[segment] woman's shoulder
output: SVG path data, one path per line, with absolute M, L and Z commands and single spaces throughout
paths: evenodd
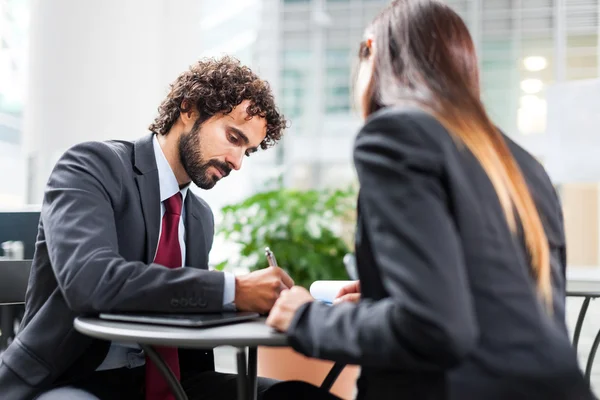
M 381 136 L 381 139 L 391 143 L 402 144 L 421 147 L 428 147 L 436 151 L 441 151 L 445 144 L 451 144 L 452 140 L 446 128 L 431 113 L 420 107 L 419 106 L 392 106 L 383 108 L 370 115 L 357 135 L 357 142 L 366 137 L 373 136 Z
M 423 108 L 415 105 L 411 105 L 409 106 L 393 106 L 385 107 L 371 114 L 366 120 L 361 131 L 370 129 L 375 126 L 379 126 L 387 124 L 409 125 L 432 128 L 443 128 L 443 127 L 434 116 Z

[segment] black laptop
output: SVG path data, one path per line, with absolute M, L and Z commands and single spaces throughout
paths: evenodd
M 106 320 L 141 323 L 147 324 L 192 327 L 210 327 L 249 321 L 261 316 L 255 312 L 222 312 L 220 313 L 177 314 L 161 314 L 155 313 L 137 314 L 129 313 L 100 313 L 99 317 Z

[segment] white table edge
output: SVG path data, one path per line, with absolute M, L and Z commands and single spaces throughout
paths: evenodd
M 265 346 L 270 347 L 288 347 L 289 343 L 285 334 L 273 332 L 273 337 L 260 339 L 252 338 L 219 338 L 211 340 L 190 336 L 190 333 L 196 333 L 215 328 L 232 327 L 242 328 L 246 323 L 227 325 L 211 328 L 187 328 L 169 327 L 141 324 L 124 323 L 101 320 L 95 317 L 77 317 L 74 322 L 75 329 L 82 334 L 99 339 L 129 343 L 139 343 L 151 345 L 160 345 L 184 348 L 212 348 L 220 346 L 249 347 Z M 149 330 L 153 327 L 160 329 L 170 328 L 161 332 L 162 336 L 158 338 Z M 101 321 L 105 324 L 100 331 L 94 321 Z M 140 329 L 136 330 L 130 328 L 133 326 Z

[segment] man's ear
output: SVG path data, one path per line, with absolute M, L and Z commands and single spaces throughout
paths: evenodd
M 180 110 L 180 117 L 185 126 L 193 125 L 199 115 L 197 111 L 194 106 L 190 104 L 186 99 L 181 103 Z

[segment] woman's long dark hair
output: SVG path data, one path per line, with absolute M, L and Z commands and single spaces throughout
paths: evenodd
M 372 35 L 373 51 L 363 42 L 359 51 L 361 61 L 373 56 L 373 72 L 363 99 L 364 114 L 368 115 L 386 106 L 409 104 L 419 105 L 433 115 L 461 142 L 472 152 L 482 166 L 492 183 L 502 206 L 509 226 L 514 233 L 517 228 L 515 210 L 523 229 L 526 246 L 537 282 L 538 292 L 548 310 L 552 312 L 552 292 L 548 243 L 540 217 L 525 180 L 503 137 L 490 120 L 480 99 L 478 63 L 473 42 L 464 21 L 449 7 L 437 0 L 396 0 L 377 16 L 367 31 Z

